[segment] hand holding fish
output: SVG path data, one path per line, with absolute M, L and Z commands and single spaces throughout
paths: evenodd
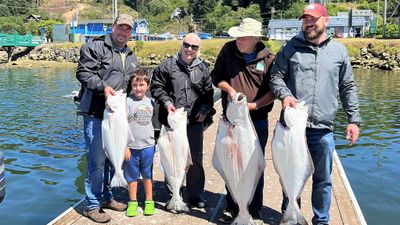
M 253 102 L 249 103 L 247 103 L 248 109 L 250 111 L 257 110 L 257 103 Z
M 166 108 L 168 112 L 168 113 L 173 112 L 175 112 L 176 109 L 173 104 L 168 104 L 166 107 Z
M 203 113 L 198 113 L 196 116 L 196 121 L 200 123 L 204 121 L 206 117 L 206 115 L 201 114 Z
M 131 153 L 129 148 L 126 148 L 124 158 L 126 161 L 129 161 L 131 156 Z
M 350 123 L 347 127 L 346 135 L 346 139 L 349 140 L 349 145 L 350 145 L 354 144 L 357 140 L 359 135 L 359 128 L 356 124 Z
M 282 101 L 282 108 L 284 109 L 289 106 L 289 107 L 296 108 L 297 108 L 297 100 L 292 96 L 286 96 Z
M 114 96 L 116 93 L 116 92 L 112 87 L 108 86 L 107 85 L 104 89 L 104 95 L 106 99 L 110 96 Z

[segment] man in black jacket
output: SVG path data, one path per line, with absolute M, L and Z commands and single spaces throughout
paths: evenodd
M 105 152 L 102 146 L 102 136 L 101 127 L 106 98 L 119 90 L 126 91 L 131 77 L 138 68 L 139 64 L 131 49 L 126 45 L 131 36 L 133 25 L 133 17 L 123 14 L 118 16 L 113 25 L 112 32 L 104 37 L 92 39 L 81 47 L 80 56 L 77 69 L 76 76 L 82 85 L 80 105 L 78 107 L 79 112 L 83 115 L 84 121 L 84 133 L 87 152 L 87 175 L 85 181 L 86 203 L 86 207 L 83 214 L 94 221 L 104 223 L 110 221 L 110 216 L 101 209 L 108 208 L 119 211 L 125 211 L 126 205 L 113 200 L 111 191 L 108 187 L 112 173 L 112 165 L 106 157 Z
M 161 105 L 158 117 L 162 124 L 168 126 L 167 117 L 168 113 L 182 107 L 188 112 L 188 121 L 187 134 L 193 163 L 189 168 L 186 179 L 188 198 L 191 205 L 200 208 L 205 208 L 206 202 L 202 197 L 205 181 L 203 163 L 203 138 L 204 122 L 207 116 L 213 107 L 213 91 L 211 79 L 208 70 L 208 65 L 198 57 L 200 49 L 200 38 L 195 33 L 190 33 L 184 39 L 179 53 L 165 60 L 154 70 L 150 89 L 153 97 Z

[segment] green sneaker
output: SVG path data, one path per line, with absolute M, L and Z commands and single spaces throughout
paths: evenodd
M 128 207 L 126 211 L 126 216 L 130 217 L 134 217 L 137 216 L 138 202 L 136 201 L 129 201 L 128 203 Z
M 148 200 L 146 200 L 145 203 L 144 215 L 149 216 L 153 215 L 154 213 L 155 215 L 155 205 L 154 201 Z

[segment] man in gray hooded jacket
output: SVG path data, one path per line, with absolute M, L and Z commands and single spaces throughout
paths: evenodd
M 359 134 L 359 125 L 360 121 L 356 85 L 353 77 L 352 70 L 346 47 L 327 36 L 326 29 L 328 22 L 328 13 L 324 6 L 317 4 L 311 4 L 306 6 L 300 19 L 303 20 L 301 32 L 289 41 L 277 55 L 276 60 L 272 68 L 270 86 L 277 98 L 281 100 L 283 109 L 288 106 L 295 108 L 298 102 L 303 101 L 309 108 L 309 114 L 306 132 L 307 142 L 311 154 L 315 169 L 313 176 L 312 195 L 312 207 L 314 214 L 312 221 L 314 225 L 329 224 L 329 211 L 331 200 L 331 191 L 332 187 L 331 174 L 333 152 L 335 148 L 333 136 L 334 119 L 338 106 L 337 96 L 339 96 L 349 123 L 347 129 L 346 138 L 350 140 L 350 145 L 356 142 Z M 284 196 L 282 211 L 286 209 L 288 201 Z

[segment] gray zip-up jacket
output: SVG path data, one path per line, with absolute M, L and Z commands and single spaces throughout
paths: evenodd
M 277 55 L 276 60 L 272 68 L 270 86 L 277 98 L 281 100 L 287 96 L 294 96 L 299 102 L 304 100 L 309 109 L 309 115 L 307 127 L 333 130 L 334 124 L 334 120 L 338 106 L 338 96 L 340 97 L 342 105 L 350 123 L 360 124 L 360 120 L 356 87 L 349 58 L 346 47 L 342 44 L 335 41 L 330 37 L 322 43 L 317 46 L 305 40 L 303 32 L 300 32 L 297 36 L 291 39 L 281 50 Z
M 80 94 L 81 100 L 78 109 L 79 113 L 85 113 L 102 119 L 105 106 L 104 87 L 109 86 L 116 90 L 123 90 L 126 92 L 130 80 L 133 74 L 139 67 L 139 63 L 137 59 L 130 48 L 128 47 L 122 52 L 114 46 L 110 34 L 105 36 L 89 40 L 89 42 L 81 46 L 80 57 L 76 73 L 76 76 L 82 85 L 82 88 Z

